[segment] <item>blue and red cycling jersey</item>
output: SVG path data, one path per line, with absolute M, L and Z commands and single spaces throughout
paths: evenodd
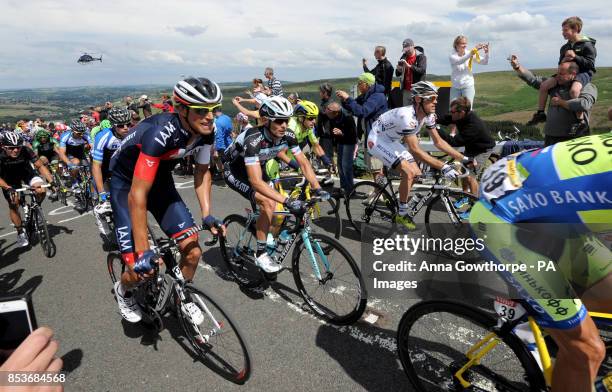
M 130 183 L 134 176 L 151 182 L 153 182 L 158 172 L 169 175 L 180 159 L 190 155 L 194 156 L 197 163 L 207 165 L 210 161 L 210 156 L 214 141 L 214 133 L 198 136 L 192 143 L 187 145 L 193 134 L 182 128 L 178 115 L 174 113 L 162 113 L 150 117 L 142 121 L 124 138 L 120 147 L 112 156 L 110 166 L 113 175 Z

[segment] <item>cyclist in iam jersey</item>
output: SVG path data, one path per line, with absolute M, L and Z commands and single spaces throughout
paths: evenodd
M 182 256 L 179 265 L 186 280 L 192 280 L 202 253 L 198 240 L 197 228 L 194 219 L 175 187 L 172 170 L 179 160 L 187 156 L 194 156 L 196 163 L 194 178 L 195 189 L 203 219 L 203 224 L 216 234 L 218 226 L 224 230 L 219 220 L 210 215 L 212 178 L 209 169 L 211 151 L 214 144 L 214 132 L 213 109 L 220 106 L 222 99 L 221 88 L 210 79 L 190 77 L 177 83 L 174 88 L 175 111 L 157 114 L 145 119 L 130 131 L 112 157 L 110 164 L 111 177 L 110 182 L 111 202 L 119 247 L 128 269 L 115 285 L 115 292 L 121 314 L 129 322 L 139 322 L 143 315 L 130 291 L 143 277 L 148 279 L 158 258 L 150 248 L 148 239 L 147 212 L 151 212 L 166 235 L 178 239 L 178 246 Z M 182 311 L 189 314 L 194 320 L 202 319 L 200 309 L 189 300 Z

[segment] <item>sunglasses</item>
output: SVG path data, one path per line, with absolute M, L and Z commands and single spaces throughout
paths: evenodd
M 211 112 L 215 109 L 221 107 L 221 104 L 215 104 L 217 105 L 201 106 L 197 105 L 187 106 L 194 111 L 197 115 L 204 116 Z
M 306 120 L 311 121 L 315 120 L 318 118 L 315 116 L 308 116 L 307 115 Z
M 289 120 L 287 119 L 274 119 L 273 122 L 280 125 L 280 124 L 287 123 L 288 123 Z
M 5 149 L 10 150 L 19 150 L 23 147 L 19 146 L 4 146 Z
M 115 124 L 115 128 L 128 128 L 130 124 L 131 123 L 126 123 L 122 124 Z

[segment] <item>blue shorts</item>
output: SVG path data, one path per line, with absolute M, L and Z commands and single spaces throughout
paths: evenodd
M 196 226 L 193 217 L 175 187 L 173 178 L 169 175 L 156 178 L 150 190 L 147 202 L 147 210 L 151 212 L 165 234 L 172 238 L 179 237 Z M 111 176 L 110 183 L 111 202 L 115 224 L 116 237 L 123 257 L 127 264 L 132 264 L 134 260 L 134 246 L 132 232 L 132 225 L 128 205 L 128 195 L 132 184 L 118 176 Z M 192 235 L 197 236 L 197 231 Z
M 586 72 L 582 73 L 578 73 L 575 78 L 574 82 L 579 82 L 584 86 L 589 83 L 590 83 L 592 79 L 592 75 L 590 73 Z

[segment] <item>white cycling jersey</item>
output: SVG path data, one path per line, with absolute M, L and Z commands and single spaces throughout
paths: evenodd
M 417 134 L 424 125 L 427 128 L 435 128 L 436 122 L 436 117 L 433 113 L 425 117 L 419 122 L 417 119 L 415 108 L 411 105 L 390 110 L 384 113 L 373 123 L 372 132 L 377 132 L 379 136 L 383 135 L 393 141 L 400 141 L 404 136 L 408 135 Z
M 393 168 L 398 165 L 401 160 L 405 160 L 409 162 L 413 162 L 414 158 L 401 143 L 402 138 L 408 135 L 417 135 L 423 126 L 429 129 L 435 128 L 436 122 L 436 118 L 435 114 L 428 115 L 419 122 L 417 119 L 415 110 L 413 106 L 407 106 L 393 109 L 382 114 L 374 123 L 368 137 L 368 150 L 371 155 L 383 161 L 385 166 Z

